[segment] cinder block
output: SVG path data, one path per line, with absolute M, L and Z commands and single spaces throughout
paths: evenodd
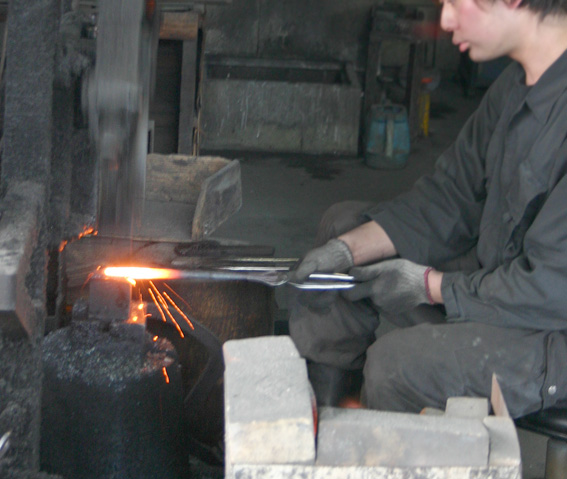
M 299 354 L 293 342 L 289 336 L 267 336 L 262 337 L 234 340 L 230 340 L 224 343 L 223 348 L 223 353 L 226 363 L 237 361 L 247 361 L 256 363 L 260 361 L 272 361 L 290 359 L 300 359 Z
M 465 418 L 478 419 L 482 420 L 489 415 L 489 403 L 487 398 L 461 397 L 452 397 L 447 400 L 445 414 L 448 416 Z
M 277 350 L 268 347 L 277 343 L 270 339 L 266 344 L 248 350 L 255 361 L 235 360 L 236 355 L 245 354 L 247 344 L 253 344 L 253 341 L 243 340 L 243 345 L 232 344 L 225 348 L 225 354 L 232 352 L 235 356 L 226 360 L 225 379 L 225 435 L 228 465 L 237 464 L 313 464 L 315 459 L 315 440 L 312 402 L 305 361 L 299 358 L 294 359 L 272 360 L 268 354 Z M 267 354 L 259 353 L 263 350 Z
M 321 466 L 366 466 L 405 467 L 422 467 L 487 466 L 489 453 L 489 435 L 481 420 L 476 420 L 443 416 L 434 416 L 356 409 L 321 408 L 319 413 L 317 452 L 316 465 Z
M 519 442 L 515 425 L 512 419 L 508 417 L 492 416 L 484 418 L 483 423 L 489 432 L 490 438 L 490 453 L 489 462 L 491 466 L 500 467 L 521 467 L 521 455 Z

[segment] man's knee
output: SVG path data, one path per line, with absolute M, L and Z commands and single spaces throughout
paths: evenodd
M 411 352 L 408 354 L 400 340 L 398 331 L 394 331 L 381 337 L 368 349 L 363 374 L 364 381 L 363 392 L 363 399 L 366 406 L 373 409 L 401 411 L 405 410 L 403 403 L 399 398 L 400 382 L 404 376 L 403 372 L 406 367 L 410 368 Z
M 373 409 L 410 412 L 419 412 L 425 407 L 444 408 L 448 390 L 453 390 L 456 394 L 461 382 L 442 364 L 446 359 L 435 353 L 433 343 L 423 338 L 428 335 L 423 329 L 430 326 L 425 325 L 408 328 L 397 329 L 381 337 L 368 349 L 364 372 L 364 382 L 363 393 L 366 406 Z M 443 379 L 446 383 L 440 386 L 439 374 L 446 375 Z
M 371 207 L 373 203 L 357 201 L 343 201 L 335 204 L 328 208 L 321 218 L 315 242 L 316 247 L 325 243 L 330 239 L 334 238 L 358 226 L 367 221 L 362 214 Z

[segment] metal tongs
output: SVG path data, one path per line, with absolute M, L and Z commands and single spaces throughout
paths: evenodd
M 299 283 L 290 280 L 290 268 L 297 262 L 297 258 L 231 258 L 225 263 L 218 261 L 209 265 L 201 265 L 205 268 L 185 269 L 183 262 L 174 262 L 174 266 L 183 266 L 178 271 L 181 279 L 211 281 L 242 280 L 256 282 L 275 287 L 287 284 L 296 288 L 306 290 L 340 290 L 349 289 L 355 286 L 355 280 L 353 276 L 341 273 L 313 273 L 303 282 Z
M 10 446 L 10 442 L 9 439 L 11 435 L 11 431 L 7 431 L 0 439 L 0 458 L 1 460 L 8 450 Z
M 202 271 L 197 270 L 189 272 L 193 276 L 197 272 L 208 274 L 210 279 L 223 280 L 246 280 L 260 283 L 274 287 L 287 284 L 296 288 L 306 290 L 340 290 L 349 289 L 355 286 L 355 280 L 353 276 L 340 273 L 313 273 L 302 283 L 290 281 L 290 275 L 289 270 L 280 270 L 276 268 L 262 267 L 227 267 L 220 270 Z

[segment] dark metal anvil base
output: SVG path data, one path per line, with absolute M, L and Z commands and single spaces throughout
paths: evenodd
M 168 340 L 147 336 L 144 356 L 134 353 L 140 346 L 131 344 L 132 336 L 121 329 L 124 324 L 111 324 L 98 321 L 76 321 L 70 326 L 51 333 L 45 338 L 43 355 L 44 377 L 42 402 L 41 455 L 42 470 L 75 479 L 126 478 L 153 479 L 157 477 L 168 479 L 179 478 L 183 461 L 184 443 L 181 418 L 183 407 L 181 377 L 173 346 Z

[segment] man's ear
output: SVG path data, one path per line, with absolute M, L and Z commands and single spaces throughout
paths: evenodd
M 514 9 L 518 8 L 521 4 L 523 0 L 504 0 L 504 1 L 509 8 Z

